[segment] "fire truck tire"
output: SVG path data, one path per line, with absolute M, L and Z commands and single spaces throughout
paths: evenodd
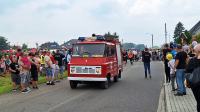
M 117 75 L 115 76 L 114 77 L 114 82 L 118 82 L 119 76 Z
M 110 81 L 108 77 L 107 81 L 102 82 L 102 89 L 108 89 L 110 84 Z
M 75 81 L 70 81 L 70 85 L 71 89 L 73 89 L 77 88 L 78 83 Z

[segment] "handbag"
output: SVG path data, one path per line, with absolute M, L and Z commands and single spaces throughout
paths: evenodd
M 200 67 L 198 67 L 194 69 L 192 73 L 187 73 L 185 77 L 186 77 L 187 80 L 191 87 L 192 86 L 196 86 L 200 84 Z

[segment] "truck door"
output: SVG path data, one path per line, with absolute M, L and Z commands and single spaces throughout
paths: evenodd
M 119 44 L 116 44 L 117 58 L 118 64 L 118 68 L 121 68 L 122 66 L 122 61 L 121 48 Z

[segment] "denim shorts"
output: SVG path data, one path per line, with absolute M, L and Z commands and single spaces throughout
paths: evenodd
M 24 84 L 28 82 L 29 78 L 28 74 L 29 76 L 29 73 L 27 72 L 20 74 L 21 82 L 22 83 Z
M 19 85 L 21 81 L 20 82 L 21 79 L 19 78 L 21 78 L 19 74 L 17 74 L 11 73 L 11 78 L 12 82 L 13 82 L 17 85 Z
M 52 68 L 46 68 L 46 76 L 53 76 L 53 73 Z

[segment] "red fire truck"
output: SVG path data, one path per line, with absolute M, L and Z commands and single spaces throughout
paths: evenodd
M 79 37 L 79 42 L 73 45 L 73 49 L 72 56 L 70 63 L 68 65 L 68 79 L 70 83 L 70 87 L 74 90 L 77 86 L 77 85 L 81 83 L 96 82 L 100 83 L 102 88 L 107 89 L 112 81 L 117 82 L 120 77 L 121 79 L 121 73 L 123 69 L 121 45 L 118 39 L 116 38 L 101 36 L 96 36 L 94 37 Z

